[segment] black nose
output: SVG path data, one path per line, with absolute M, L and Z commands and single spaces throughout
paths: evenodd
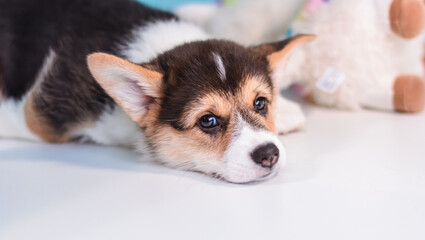
M 272 143 L 267 143 L 269 144 L 262 145 L 258 147 L 252 152 L 251 156 L 254 161 L 259 164 L 263 167 L 271 168 L 278 162 L 279 156 L 279 150 L 276 146 L 276 145 Z

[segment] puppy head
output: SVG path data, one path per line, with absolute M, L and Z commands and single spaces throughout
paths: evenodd
M 263 179 L 276 173 L 279 164 L 285 161 L 285 150 L 275 134 L 275 107 L 278 94 L 273 78 L 278 62 L 282 61 L 290 49 L 303 42 L 311 40 L 313 36 L 299 36 L 281 42 L 249 48 L 245 48 L 232 42 L 212 40 L 185 44 L 165 53 L 148 63 L 138 65 L 113 56 L 101 53 L 92 54 L 87 58 L 90 70 L 97 81 L 105 90 L 143 130 L 150 150 L 159 161 L 177 168 L 198 171 L 223 178 L 229 182 L 244 183 Z

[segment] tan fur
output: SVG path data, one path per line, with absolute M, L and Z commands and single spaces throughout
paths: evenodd
M 277 99 L 279 95 L 279 93 L 278 88 L 275 88 L 274 91 L 274 96 L 270 105 L 269 112 L 269 113 L 266 119 L 266 125 L 269 130 L 270 131 L 276 134 L 278 134 L 275 121 L 276 117 L 276 108 L 278 107 L 277 104 Z
M 166 124 L 163 124 L 158 121 L 158 116 L 160 109 L 160 104 L 155 104 L 138 124 L 145 129 L 145 135 L 150 141 L 161 155 L 160 158 L 171 159 L 177 159 L 181 162 L 175 164 L 182 164 L 191 159 L 196 159 L 201 160 L 208 156 L 208 161 L 221 159 L 224 153 L 227 149 L 235 132 L 238 121 L 236 114 L 236 109 L 243 109 L 258 123 L 271 131 L 275 131 L 274 120 L 274 106 L 276 99 L 275 94 L 272 89 L 256 77 L 251 77 L 246 80 L 244 85 L 236 96 L 225 96 L 213 92 L 202 96 L 199 100 L 192 103 L 183 114 L 183 118 L 181 119 L 186 130 L 179 131 Z M 204 115 L 211 113 L 229 120 L 226 131 L 221 132 L 214 136 L 208 135 L 201 131 L 196 125 L 197 120 Z M 266 119 L 255 112 L 253 105 L 254 101 L 259 96 L 266 97 L 271 103 Z
M 252 104 L 257 97 L 261 96 L 266 98 L 270 101 L 272 99 L 273 95 L 272 89 L 266 84 L 264 84 L 262 80 L 257 77 L 249 77 L 246 81 L 246 83 L 241 90 L 241 96 L 240 96 L 244 103 L 245 103 L 251 107 L 252 107 Z
M 183 127 L 187 128 L 195 125 L 197 120 L 204 115 L 208 113 L 214 114 L 214 115 L 226 118 L 230 116 L 230 115 L 234 110 L 234 103 L 233 99 L 228 96 L 222 95 L 221 94 L 212 92 L 205 95 L 201 98 L 193 102 L 187 106 L 183 114 Z
M 71 142 L 77 139 L 73 136 L 72 137 L 72 132 L 82 129 L 91 127 L 94 123 L 91 119 L 95 119 L 97 116 L 88 117 L 93 114 L 87 113 L 87 120 L 77 124 L 63 126 L 66 128 L 66 131 L 61 133 L 57 131 L 47 122 L 47 118 L 43 114 L 43 110 L 35 107 L 36 106 L 35 102 L 38 98 L 44 94 L 41 87 L 41 82 L 37 82 L 30 91 L 26 100 L 24 109 L 25 117 L 26 124 L 30 131 L 36 135 L 44 141 L 51 143 L 58 143 L 58 144 Z
M 159 104 L 155 104 L 147 114 L 139 125 L 145 129 L 145 135 L 161 155 L 160 158 L 169 159 L 176 159 L 180 162 L 174 164 L 183 164 L 187 161 L 194 159 L 216 160 L 221 159 L 231 140 L 232 135 L 234 131 L 230 130 L 234 127 L 235 120 L 231 116 L 228 131 L 219 133 L 215 136 L 211 136 L 204 133 L 198 128 L 195 125 L 187 130 L 179 131 L 166 124 L 163 124 L 158 121 L 158 116 L 160 108 Z M 204 158 L 208 155 L 208 159 Z
M 161 94 L 160 91 L 162 76 L 160 73 L 152 70 L 130 62 L 118 57 L 111 55 L 103 53 L 95 53 L 90 55 L 89 55 L 87 59 L 89 68 L 94 76 L 98 81 L 102 82 L 103 78 L 97 76 L 102 73 L 101 71 L 105 69 L 105 64 L 111 66 L 119 66 L 125 69 L 127 69 L 137 73 L 146 81 L 153 87 L 145 90 L 148 90 L 147 94 L 154 97 L 160 97 Z
M 68 134 L 62 135 L 55 132 L 44 119 L 41 113 L 36 110 L 33 103 L 34 97 L 32 93 L 27 100 L 25 106 L 25 120 L 29 130 L 46 142 L 55 143 L 65 143 L 70 141 Z
M 145 138 L 156 154 L 159 160 L 166 159 L 168 164 L 178 166 L 184 165 L 188 163 L 194 164 L 221 165 L 216 161 L 221 161 L 232 140 L 240 123 L 238 114 L 241 113 L 251 124 L 269 131 L 276 132 L 275 123 L 275 108 L 278 92 L 259 76 L 250 76 L 240 82 L 244 84 L 234 96 L 229 93 L 212 91 L 201 96 L 189 104 L 184 110 L 179 121 L 183 128 L 182 130 L 177 130 L 167 123 L 160 121 L 159 115 L 161 111 L 161 93 L 162 75 L 155 71 L 107 54 L 96 53 L 88 56 L 88 65 L 94 77 L 106 91 L 140 127 L 144 129 Z M 143 114 L 135 112 L 131 109 L 126 108 L 126 104 L 116 93 L 122 85 L 113 80 L 108 73 L 121 75 L 121 71 L 131 78 L 135 74 L 134 79 L 139 80 L 137 83 L 146 94 L 155 98 Z M 213 114 L 226 120 L 226 124 L 223 130 L 213 135 L 204 133 L 196 124 L 203 115 Z M 270 65 L 277 64 L 278 58 L 282 57 L 293 47 L 306 41 L 310 41 L 315 38 L 309 35 L 298 39 L 276 54 L 269 55 Z M 265 117 L 255 112 L 254 101 L 259 97 L 265 97 L 268 102 L 268 111 Z M 119 69 L 114 73 L 113 68 Z
M 302 44 L 310 42 L 316 39 L 316 36 L 312 35 L 300 35 L 289 43 L 289 44 L 279 51 L 273 53 L 268 56 L 268 59 L 270 67 L 272 71 L 272 72 L 277 71 L 279 64 L 286 56 L 292 49 Z
M 118 98 L 114 97 L 114 88 L 118 86 L 108 83 L 112 81 L 104 81 L 105 76 L 103 72 L 106 66 L 117 67 L 124 68 L 141 75 L 144 80 L 148 80 L 149 88 L 143 88 L 143 90 L 148 90 L 147 94 L 151 96 L 157 97 L 156 101 L 150 106 L 148 111 L 140 118 L 131 118 L 140 126 L 144 129 L 144 133 L 149 142 L 156 150 L 161 155 L 159 159 L 176 159 L 175 165 L 183 164 L 190 159 L 204 159 L 207 155 L 209 160 L 214 159 L 221 159 L 231 140 L 232 135 L 234 131 L 227 131 L 219 133 L 214 136 L 207 135 L 195 126 L 198 119 L 204 114 L 211 113 L 232 118 L 232 116 L 229 116 L 233 109 L 232 104 L 225 97 L 215 93 L 211 93 L 204 96 L 193 104 L 183 115 L 183 124 L 187 130 L 179 131 L 166 124 L 160 122 L 158 117 L 160 110 L 161 83 L 162 75 L 154 71 L 131 63 L 110 55 L 97 53 L 89 56 L 88 61 L 90 69 L 96 79 L 108 93 L 119 105 L 123 106 L 125 111 L 131 116 L 136 114 L 125 108 L 125 104 Z M 233 119 L 228 125 L 228 129 L 232 128 Z
M 139 76 L 134 76 L 138 79 L 143 79 L 143 81 L 137 82 L 146 94 L 155 98 L 159 98 L 161 95 L 161 88 L 162 74 L 144 67 L 132 63 L 120 58 L 108 54 L 100 53 L 93 53 L 87 59 L 89 68 L 94 77 L 102 87 L 127 113 L 133 121 L 138 122 L 141 120 L 140 113 L 133 109 L 127 108 L 125 103 L 121 99 L 117 97 L 114 91 L 121 86 L 115 81 L 108 81 L 112 76 L 108 76 L 106 69 L 109 68 L 121 68 L 138 75 Z
M 244 106 L 247 110 L 248 108 L 252 114 L 252 117 L 256 119 L 260 124 L 266 127 L 269 131 L 276 132 L 275 123 L 275 105 L 277 93 L 277 90 L 271 88 L 257 77 L 249 77 L 245 82 L 247 83 L 242 87 L 238 97 L 241 101 L 240 104 Z M 268 101 L 270 103 L 268 107 L 268 114 L 265 120 L 263 116 L 258 116 L 258 114 L 253 114 L 255 112 L 253 103 L 257 97 L 265 97 Z
M 275 106 L 278 94 L 277 89 L 271 87 L 258 76 L 249 76 L 234 97 L 227 94 L 229 93 L 211 92 L 202 96 L 187 106 L 179 120 L 185 130 L 176 130 L 168 124 L 159 121 L 161 94 L 161 85 L 162 75 L 157 72 L 110 55 L 99 53 L 88 56 L 88 64 L 91 71 L 97 81 L 118 104 L 122 106 L 129 116 L 144 129 L 144 133 L 151 146 L 155 148 L 155 152 L 161 155 L 159 159 L 174 159 L 177 165 L 195 159 L 221 159 L 232 140 L 239 122 L 238 112 L 242 113 L 252 123 L 257 126 L 276 133 L 275 122 Z M 109 76 L 105 73 L 110 68 L 115 68 L 134 73 L 141 79 L 140 85 L 147 95 L 155 97 L 156 101 L 150 105 L 147 111 L 141 115 L 131 109 L 126 109 L 126 105 L 122 100 L 115 96 L 114 91 L 120 86 L 109 80 Z M 208 114 L 213 114 L 227 120 L 226 130 L 213 135 L 205 134 L 196 124 L 200 117 Z M 300 44 L 313 40 L 316 36 L 304 35 L 297 38 L 290 43 L 283 49 L 268 56 L 269 64 L 272 71 L 277 65 L 291 49 Z M 255 111 L 254 102 L 257 97 L 265 97 L 268 102 L 268 111 L 266 117 L 262 116 Z

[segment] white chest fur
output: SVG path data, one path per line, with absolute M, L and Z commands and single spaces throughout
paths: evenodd
M 179 45 L 190 42 L 209 39 L 209 37 L 201 28 L 186 22 L 173 20 L 169 21 L 161 21 L 149 24 L 145 26 L 137 28 L 133 31 L 133 38 L 121 48 L 121 54 L 128 60 L 135 63 L 144 63 L 151 60 L 160 54 Z
M 90 140 L 95 142 L 95 143 L 107 145 L 118 145 L 122 146 L 131 147 L 139 141 L 142 137 L 142 132 L 138 125 L 132 121 L 130 119 L 118 105 L 114 110 L 109 112 L 106 112 L 100 116 L 99 120 L 89 127 L 79 130 L 75 131 L 73 134 L 75 137 L 82 136 L 84 140 Z

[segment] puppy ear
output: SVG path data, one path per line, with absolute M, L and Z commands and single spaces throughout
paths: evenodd
M 96 80 L 100 85 L 123 109 L 130 117 L 134 121 L 139 123 L 149 109 L 150 105 L 154 103 L 157 98 L 161 97 L 162 74 L 158 72 L 142 66 L 131 63 L 123 59 L 110 55 L 102 53 L 95 53 L 88 56 L 87 60 L 89 69 Z
M 267 59 L 269 63 L 269 68 L 274 76 L 276 72 L 282 70 L 278 68 L 280 68 L 281 64 L 293 49 L 298 46 L 312 41 L 317 37 L 314 35 L 298 35 L 279 42 L 264 44 L 250 48 L 255 52 L 263 56 L 267 56 Z

